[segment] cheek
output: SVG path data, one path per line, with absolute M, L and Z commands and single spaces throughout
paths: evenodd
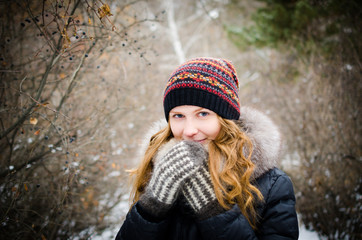
M 217 137 L 220 131 L 221 127 L 220 123 L 218 121 L 214 123 L 215 124 L 210 125 L 214 127 L 210 127 L 208 133 L 210 138 L 213 140 Z
M 177 139 L 181 139 L 182 137 L 182 129 L 180 125 L 178 124 L 177 124 L 170 122 L 170 125 L 173 136 Z

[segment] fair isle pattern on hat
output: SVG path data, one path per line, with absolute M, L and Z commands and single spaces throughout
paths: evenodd
M 185 105 L 194 105 L 206 108 L 211 110 L 223 117 L 229 119 L 238 119 L 240 115 L 240 107 L 238 93 L 238 79 L 236 75 L 236 71 L 231 62 L 223 59 L 211 58 L 196 58 L 187 62 L 180 66 L 172 73 L 165 90 L 164 97 L 164 107 L 166 119 L 168 119 L 169 111 L 176 106 Z

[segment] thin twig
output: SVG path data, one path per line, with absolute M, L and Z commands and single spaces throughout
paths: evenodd
M 37 104 L 38 103 L 40 98 L 47 81 L 48 76 L 55 62 L 59 60 L 59 56 L 55 50 L 50 61 L 44 73 L 35 97 L 35 101 L 31 104 L 19 119 L 12 125 L 0 134 L 0 139 L 1 139 L 5 136 L 11 132 L 17 127 L 24 122 L 31 113 L 33 109 Z M 58 42 L 58 48 L 61 44 L 62 38 L 60 38 Z
M 25 95 L 27 96 L 36 103 L 37 103 L 37 106 L 42 106 L 51 111 L 57 114 L 59 114 L 63 116 L 65 118 L 69 120 L 70 120 L 70 118 L 64 114 L 56 110 L 49 107 L 45 104 L 42 103 L 38 101 L 30 95 L 27 93 L 22 91 L 20 86 L 20 91 L 19 91 L 20 93 Z M 17 90 L 15 89 L 11 88 L 14 90 Z
M 15 172 L 19 171 L 25 167 L 29 164 L 31 164 L 35 163 L 40 160 L 44 158 L 43 157 L 52 152 L 50 148 L 48 151 L 43 152 L 27 161 L 14 167 L 14 169 L 10 171 L 12 172 L 16 171 Z M 0 173 L 0 179 L 5 177 L 10 173 L 9 170 L 6 170 Z M 60 139 L 58 142 L 53 145 L 56 146 L 62 141 Z
M 85 58 L 86 58 L 84 53 L 77 67 L 73 73 L 70 80 L 70 85 L 69 83 L 68 88 L 66 92 L 63 96 L 56 110 L 59 111 L 66 100 L 69 96 L 76 84 L 77 83 L 76 78 L 79 72 L 79 71 L 83 65 Z M 94 46 L 95 45 L 91 45 L 89 49 L 88 48 L 87 53 L 89 53 Z M 56 116 L 54 120 L 58 117 Z

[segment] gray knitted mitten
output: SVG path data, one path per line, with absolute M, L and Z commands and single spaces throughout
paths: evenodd
M 207 159 L 207 152 L 201 144 L 193 142 L 182 141 L 174 145 L 164 156 L 156 156 L 154 160 L 154 167 L 152 175 L 144 193 L 141 196 L 139 202 L 142 208 L 146 210 L 150 214 L 156 217 L 163 217 L 170 209 L 177 198 L 181 188 L 181 186 L 187 178 L 196 172 L 201 166 L 204 159 Z
M 206 160 L 199 169 L 189 178 L 185 182 L 182 188 L 182 193 L 186 200 L 193 210 L 195 216 L 198 220 L 202 220 L 216 215 L 225 211 L 219 204 L 214 191 L 212 182 L 211 178 Z

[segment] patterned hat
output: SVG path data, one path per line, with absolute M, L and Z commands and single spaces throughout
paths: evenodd
M 171 75 L 168 81 L 164 94 L 164 100 L 163 100 L 165 116 L 168 121 L 170 111 L 175 107 L 183 105 L 190 105 L 199 106 L 211 110 L 226 119 L 238 119 L 240 115 L 240 107 L 238 93 L 238 80 L 235 69 L 231 62 L 225 59 L 207 58 L 195 58 L 186 62 L 177 68 Z

